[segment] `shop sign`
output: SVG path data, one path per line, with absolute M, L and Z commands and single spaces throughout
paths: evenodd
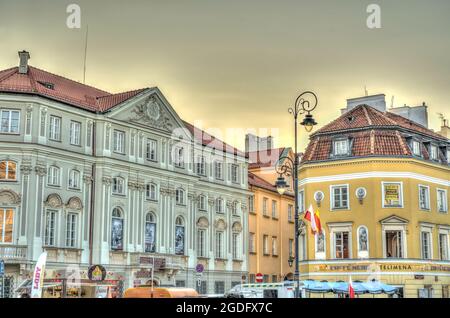
M 144 257 L 143 256 L 139 258 L 139 264 L 142 265 L 152 265 L 152 267 L 154 263 L 154 270 L 159 270 L 165 268 L 166 263 L 166 259 L 162 258 Z
M 414 279 L 419 280 L 423 280 L 424 279 L 424 275 L 416 275 L 418 274 L 414 275 Z
M 89 280 L 94 281 L 102 281 L 104 280 L 106 276 L 106 272 L 105 268 L 101 265 L 94 265 L 90 267 L 88 271 L 88 276 Z
M 374 265 L 377 269 L 377 271 L 389 272 L 393 271 L 394 272 L 402 271 L 401 272 L 450 272 L 450 265 L 442 265 L 438 264 L 434 265 L 427 264 L 401 263 L 366 263 L 364 264 L 322 264 L 314 266 L 314 270 L 318 272 L 367 272 L 373 268 Z

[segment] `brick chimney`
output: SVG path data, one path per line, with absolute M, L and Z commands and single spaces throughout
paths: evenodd
M 27 74 L 28 72 L 28 61 L 30 58 L 30 53 L 24 50 L 23 51 L 19 51 L 18 54 L 20 59 L 19 66 L 19 73 L 22 74 Z

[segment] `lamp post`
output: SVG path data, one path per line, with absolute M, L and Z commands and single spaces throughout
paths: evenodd
M 292 176 L 294 181 L 295 213 L 295 228 L 294 232 L 295 246 L 295 268 L 294 279 L 296 283 L 295 292 L 295 297 L 299 298 L 300 294 L 299 289 L 300 282 L 299 271 L 299 237 L 300 233 L 299 210 L 298 175 L 299 161 L 297 147 L 297 138 L 298 133 L 297 128 L 299 115 L 305 114 L 305 116 L 300 124 L 304 126 L 307 132 L 311 132 L 316 122 L 311 114 L 312 111 L 316 108 L 318 100 L 316 94 L 310 91 L 307 91 L 300 94 L 296 99 L 293 107 L 289 107 L 288 111 L 294 118 L 294 133 L 295 145 L 294 160 L 286 156 L 279 158 L 275 166 L 275 170 L 279 175 L 275 184 L 280 195 L 283 195 L 288 187 L 284 177 Z M 289 263 L 292 264 L 292 259 L 290 256 Z M 302 228 L 304 224 L 302 220 Z

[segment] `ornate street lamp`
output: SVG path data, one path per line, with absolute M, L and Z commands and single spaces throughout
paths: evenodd
M 307 113 L 300 124 L 304 126 L 307 132 L 311 132 L 313 128 L 317 123 L 311 114 L 312 111 L 316 108 L 318 100 L 316 94 L 310 91 L 307 91 L 300 94 L 296 99 L 293 107 L 288 108 L 289 113 L 294 116 L 294 131 L 295 145 L 294 160 L 286 156 L 279 158 L 276 164 L 275 169 L 279 176 L 276 181 L 275 185 L 279 194 L 283 195 L 288 188 L 285 177 L 293 177 L 294 183 L 295 209 L 295 237 L 295 267 L 294 280 L 296 281 L 295 296 L 297 299 L 300 295 L 299 260 L 299 236 L 301 232 L 299 217 L 299 210 L 298 175 L 299 161 L 297 147 L 297 134 L 298 116 Z M 292 265 L 293 260 L 291 256 L 288 261 L 290 267 Z M 304 222 L 300 222 L 304 225 Z

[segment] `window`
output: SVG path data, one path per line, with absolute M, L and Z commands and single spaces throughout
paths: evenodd
M 119 177 L 114 177 L 112 181 L 112 190 L 113 194 L 125 195 L 125 181 L 123 178 Z
M 175 155 L 174 162 L 176 167 L 180 167 L 181 169 L 184 165 L 184 149 L 181 147 L 175 147 Z
M 198 294 L 203 295 L 207 294 L 208 290 L 207 281 L 203 280 L 202 280 L 196 285 L 196 289 L 198 293 Z
M 268 214 L 268 210 L 267 212 L 268 208 L 267 206 L 268 204 L 268 198 L 263 198 L 263 216 L 267 216 Z
M 70 126 L 70 144 L 75 145 L 80 145 L 81 141 L 80 142 L 81 130 L 81 123 L 73 121 L 71 121 Z
M 289 251 L 288 251 L 289 253 L 289 257 L 294 257 L 293 250 L 294 252 L 294 241 L 293 239 L 289 239 L 289 247 L 288 245 Z
M 224 294 L 225 292 L 225 285 L 224 281 L 216 281 L 215 284 L 215 294 Z
M 382 189 L 383 201 L 383 207 L 387 208 L 388 207 L 403 207 L 402 183 L 392 183 L 384 182 L 382 183 L 383 191 Z
M 251 232 L 249 234 L 249 253 L 256 253 L 255 244 L 255 234 Z
M 61 139 L 61 118 L 56 116 L 50 116 L 49 136 L 49 139 L 56 141 L 60 141 Z
M 288 207 L 288 222 L 294 222 L 293 209 L 293 205 L 289 204 Z
M 111 238 L 111 249 L 114 250 L 123 250 L 123 230 L 124 232 L 123 223 L 124 221 L 122 211 L 118 208 L 114 208 L 112 214 Z
M 48 185 L 55 186 L 59 186 L 60 184 L 60 168 L 59 168 L 55 166 L 50 166 L 48 172 L 48 177 L 47 181 Z
M 250 196 L 249 199 L 249 212 L 252 212 L 253 214 L 254 210 L 254 196 Z
M 343 139 L 341 140 L 335 140 L 333 144 L 334 144 L 334 155 L 338 156 L 347 155 L 348 155 L 349 151 L 349 140 L 347 139 Z
M 341 186 L 331 186 L 332 198 L 332 209 L 348 209 L 349 207 L 348 189 L 348 185 L 345 185 Z
M 0 164 L 0 181 L 12 181 L 16 180 L 16 163 L 11 161 L 1 161 Z
M 89 121 L 87 125 L 86 140 L 86 145 L 87 147 L 91 147 L 92 131 L 92 123 L 90 122 Z
M 223 163 L 218 161 L 215 161 L 214 165 L 215 177 L 216 179 L 223 180 Z
M 223 252 L 223 232 L 219 231 L 217 231 L 216 234 L 216 241 L 215 239 L 216 244 L 215 249 L 216 247 L 216 258 L 222 259 L 223 257 L 224 259 Z
M 278 218 L 277 211 L 277 202 L 274 200 L 272 200 L 272 218 L 276 219 Z
M 234 201 L 232 205 L 232 214 L 236 216 L 238 215 L 238 210 L 239 202 L 235 201 Z
M 335 258 L 340 259 L 348 259 L 349 257 L 349 232 L 336 232 L 334 233 L 335 245 Z
M 176 280 L 175 283 L 176 283 L 176 287 L 186 287 L 186 281 L 184 280 Z
M 300 190 L 299 193 L 298 199 L 299 205 L 299 212 L 301 213 L 305 212 L 305 205 L 304 190 Z
M 45 233 L 44 240 L 44 245 L 49 246 L 55 246 L 55 242 L 56 224 L 56 219 L 57 211 L 49 210 L 46 213 Z
M 185 240 L 185 231 L 184 220 L 182 217 L 178 216 L 176 219 L 175 224 L 175 254 L 178 255 L 184 255 L 185 251 L 185 246 L 184 248 Z
M 238 178 L 239 166 L 234 164 L 232 165 L 231 166 L 231 179 L 233 183 L 238 183 Z
M 386 257 L 389 258 L 403 258 L 403 238 L 402 231 L 399 231 L 394 230 L 390 231 L 386 231 L 385 233 L 386 247 Z
M 200 195 L 199 200 L 199 210 L 204 211 L 208 210 L 207 209 L 207 203 L 206 196 L 202 195 Z
M 25 134 L 28 135 L 32 134 L 31 133 L 31 124 L 32 116 L 32 112 L 29 110 L 28 112 L 27 110 L 26 117 Z
M 307 236 L 304 232 L 299 235 L 299 259 L 303 261 L 303 260 L 307 260 Z
M 433 160 L 438 160 L 438 150 L 437 146 L 433 145 L 431 145 L 430 148 L 430 159 Z
M 232 236 L 232 258 L 236 260 L 240 258 L 239 255 L 239 233 L 233 233 Z
M 269 255 L 269 239 L 268 235 L 263 235 L 263 254 L 265 255 Z
M 196 166 L 196 170 L 197 174 L 202 176 L 206 176 L 206 167 L 205 160 L 204 156 L 198 156 L 197 159 Z
M 114 130 L 113 135 L 113 151 L 117 153 L 124 154 L 125 152 L 125 132 L 116 130 Z
M 157 185 L 153 183 L 151 183 L 146 185 L 146 199 L 148 200 L 157 201 Z
M 154 214 L 150 212 L 151 213 L 147 213 L 145 223 L 145 252 L 148 253 L 155 253 L 156 251 L 156 223 L 155 216 Z
M 66 225 L 66 247 L 70 247 L 72 248 L 76 247 L 76 234 L 77 218 L 77 214 L 75 213 L 69 213 L 67 214 Z
M 74 189 L 80 189 L 80 172 L 76 170 L 71 170 L 69 173 L 69 185 L 68 183 L 69 188 Z
M 447 200 L 447 191 L 442 189 L 438 189 L 437 192 L 437 202 L 438 212 L 444 213 L 448 211 Z M 1 171 L 0 174 L 1 176 Z
M 277 256 L 278 254 L 278 248 L 277 237 L 272 237 L 272 254 L 273 256 Z
M 153 161 L 157 161 L 157 141 L 152 139 L 147 139 L 146 152 L 146 156 L 147 160 Z
M 14 214 L 14 210 L 10 208 L 0 208 L 0 243 L 12 243 L 13 241 L 13 230 Z
M 428 210 L 430 209 L 429 200 L 430 195 L 428 186 L 425 186 L 419 185 L 419 208 L 422 210 Z
M 439 233 L 439 254 L 440 260 L 449 260 L 449 238 L 448 240 L 449 235 L 444 233 Z
M 216 200 L 216 213 L 222 213 L 224 212 L 224 208 L 223 199 L 219 198 L 218 198 Z
M 197 234 L 197 246 L 198 256 L 202 257 L 206 257 L 206 230 L 204 229 L 198 229 Z
M 1 133 L 19 133 L 19 131 L 20 111 L 16 110 L 1 110 Z
M 184 205 L 185 203 L 185 199 L 184 190 L 179 188 L 180 189 L 176 189 L 176 203 L 179 205 Z
M 422 259 L 431 259 L 431 233 L 427 231 L 422 231 L 421 233 L 421 237 Z
M 414 140 L 412 142 L 412 150 L 414 155 L 417 156 L 421 156 L 420 145 L 420 143 L 418 141 Z

